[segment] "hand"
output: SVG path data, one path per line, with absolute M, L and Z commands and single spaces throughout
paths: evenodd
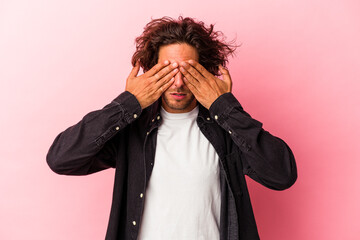
M 125 90 L 133 94 L 136 98 L 140 104 L 143 109 L 149 106 L 157 100 L 162 94 L 165 91 L 173 84 L 175 74 L 179 71 L 177 62 L 170 65 L 170 63 L 167 59 L 166 61 L 157 64 L 148 71 L 138 77 L 137 75 L 141 66 L 138 61 L 128 77 L 126 82 L 126 86 Z
M 186 62 L 180 62 L 180 70 L 184 76 L 184 81 L 186 85 L 194 95 L 197 100 L 205 107 L 209 109 L 212 103 L 220 96 L 225 93 L 230 92 L 232 87 L 232 81 L 228 70 L 223 67 L 219 64 L 219 68 L 223 78 L 223 80 L 216 77 L 205 69 L 204 67 L 197 62 L 193 60 L 189 60 Z

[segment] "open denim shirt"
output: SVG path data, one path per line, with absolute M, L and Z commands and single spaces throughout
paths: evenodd
M 154 164 L 156 145 L 157 130 L 162 120 L 160 114 L 161 99 L 143 110 L 134 95 L 125 91 L 102 109 L 88 113 L 81 121 L 65 130 L 56 137 L 47 155 L 47 163 L 55 173 L 69 175 L 88 175 L 109 168 L 116 168 L 112 204 L 106 236 L 106 239 L 116 240 L 137 239 L 146 195 L 146 187 L 151 175 Z M 283 190 L 293 185 L 297 178 L 297 170 L 295 160 L 291 150 L 286 143 L 263 129 L 262 124 L 247 114 L 232 93 L 224 93 L 211 106 L 209 110 L 200 105 L 197 123 L 201 131 L 214 147 L 220 159 L 221 202 L 220 235 L 220 240 L 233 240 L 237 239 L 248 240 L 259 239 L 257 228 L 245 179 L 245 174 L 270 189 Z

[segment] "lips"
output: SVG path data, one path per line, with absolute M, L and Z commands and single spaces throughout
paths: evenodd
M 173 98 L 177 100 L 181 100 L 181 99 L 185 98 L 186 94 L 184 93 L 170 93 L 170 94 Z

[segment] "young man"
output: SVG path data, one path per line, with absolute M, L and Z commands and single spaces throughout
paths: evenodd
M 116 168 L 113 199 L 106 239 L 173 239 L 259 239 L 245 178 L 245 174 L 266 187 L 277 190 L 287 189 L 296 182 L 297 172 L 294 157 L 286 143 L 263 129 L 262 124 L 247 114 L 231 92 L 232 81 L 228 70 L 224 67 L 227 62 L 227 56 L 234 52 L 234 47 L 219 40 L 220 32 L 213 32 L 213 24 L 208 28 L 201 22 L 197 22 L 190 18 L 173 19 L 166 17 L 160 19 L 156 19 L 147 24 L 142 35 L 136 39 L 137 48 L 132 60 L 133 68 L 126 82 L 126 91 L 122 93 L 103 109 L 88 113 L 79 123 L 58 134 L 48 153 L 47 161 L 51 169 L 56 173 L 70 175 L 86 175 L 112 167 Z M 144 74 L 137 76 L 141 66 L 144 70 Z

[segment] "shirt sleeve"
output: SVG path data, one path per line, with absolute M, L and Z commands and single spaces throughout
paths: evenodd
M 118 150 L 114 136 L 120 137 L 126 127 L 140 116 L 142 110 L 140 105 L 135 96 L 128 92 L 123 92 L 110 103 L 100 110 L 93 111 L 85 115 L 81 121 L 62 132 L 56 137 L 47 154 L 46 160 L 50 168 L 55 172 L 59 174 L 70 175 L 85 175 L 100 171 L 111 167 L 115 167 L 115 157 Z
M 281 139 L 272 135 L 267 131 L 262 128 L 262 123 L 252 118 L 249 114 L 245 112 L 240 104 L 232 93 L 225 93 L 218 98 L 211 106 L 209 110 L 211 116 L 225 131 L 229 133 L 232 139 L 242 152 L 242 159 L 243 172 L 254 180 L 271 189 L 280 190 L 286 189 L 293 185 L 297 178 L 297 169 L 293 153 L 287 144 Z

